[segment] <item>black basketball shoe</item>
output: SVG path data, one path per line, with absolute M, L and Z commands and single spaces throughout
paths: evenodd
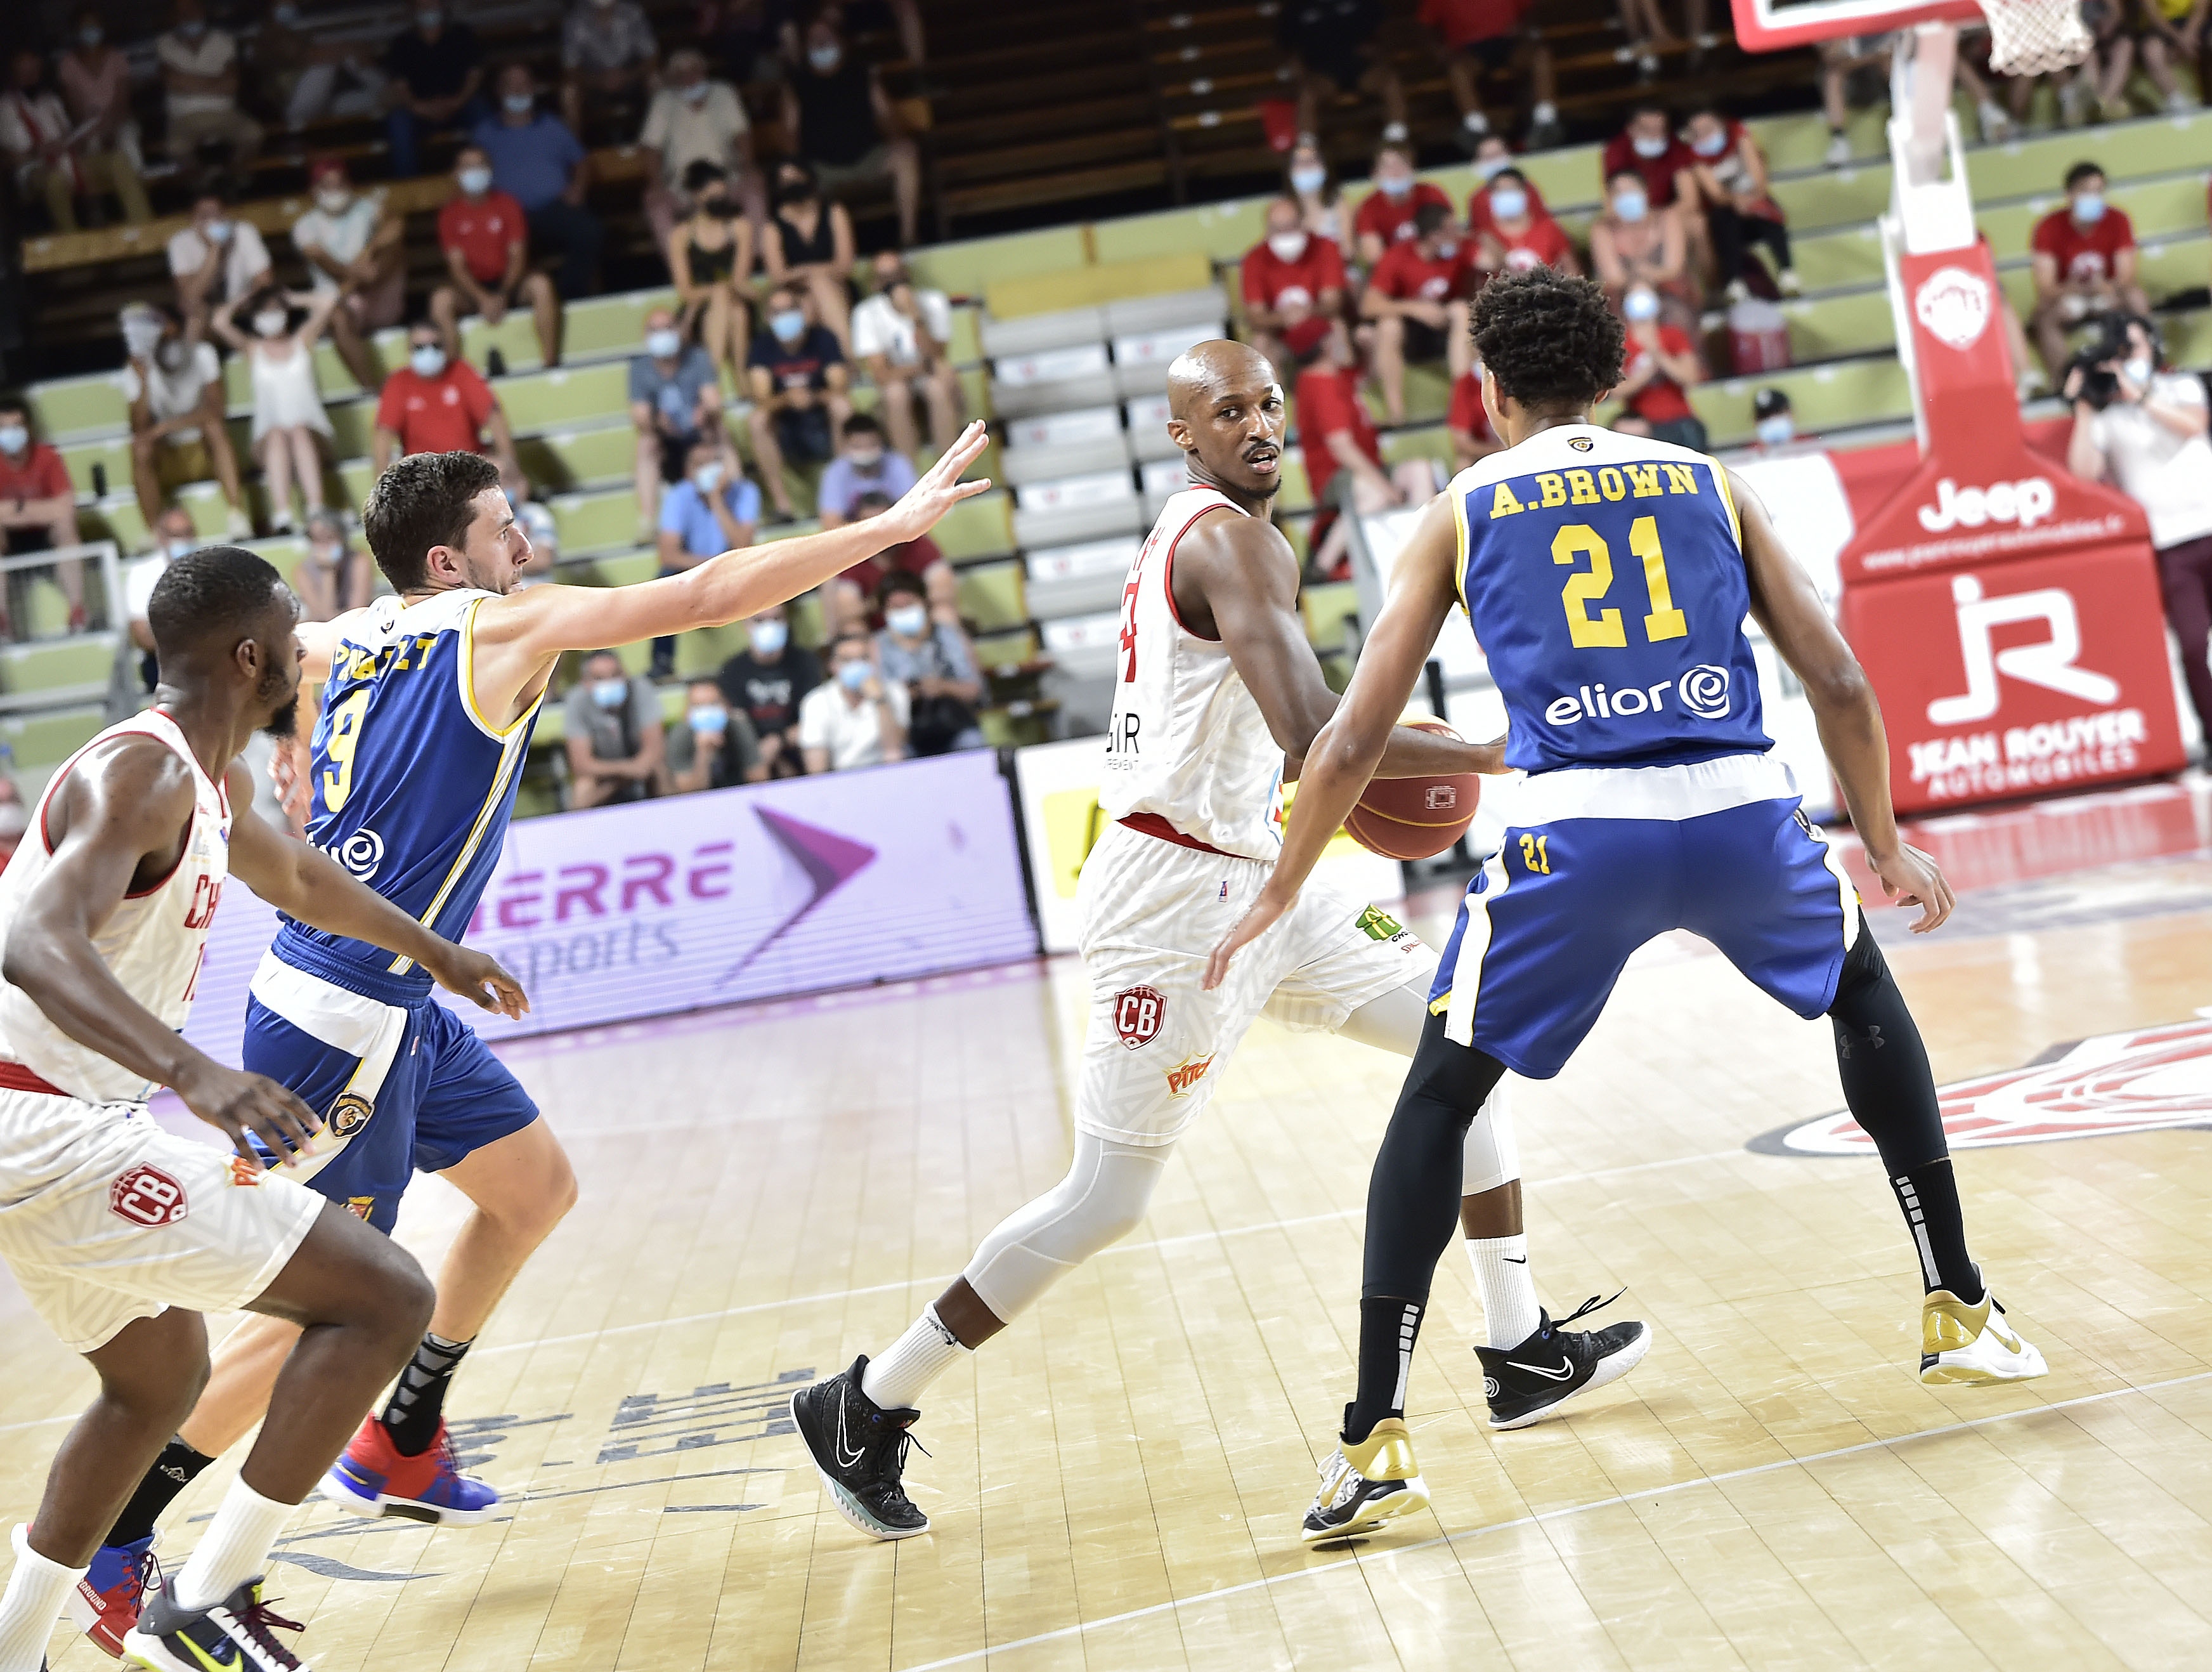
M 790 1400 L 793 1420 L 837 1509 L 858 1529 L 878 1539 L 896 1541 L 927 1531 L 930 1521 L 902 1490 L 901 1477 L 918 1410 L 878 1408 L 860 1389 L 868 1359 L 862 1354 L 849 1370 L 795 1392 Z
M 1576 1332 L 1561 1328 L 1620 1298 L 1618 1293 L 1607 1300 L 1593 1296 L 1575 1311 L 1556 1322 L 1542 1310 L 1538 1328 L 1515 1347 L 1504 1350 L 1479 1346 L 1475 1350 L 1484 1371 L 1490 1427 L 1503 1430 L 1528 1426 L 1574 1395 L 1607 1384 L 1632 1369 L 1648 1352 L 1651 1335 L 1642 1322 L 1627 1322 L 1592 1332 Z
M 237 1587 L 222 1602 L 198 1610 L 183 1608 L 166 1590 L 152 1593 L 137 1625 L 122 1639 L 122 1659 L 157 1672 L 210 1672 L 210 1669 L 237 1669 L 237 1672 L 308 1672 L 307 1666 L 273 1634 L 275 1627 L 295 1632 L 303 1629 L 298 1623 L 277 1616 L 262 1600 L 262 1579 L 258 1577 Z

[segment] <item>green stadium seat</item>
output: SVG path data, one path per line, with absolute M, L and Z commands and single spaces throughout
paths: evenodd
M 931 535 L 950 562 L 958 566 L 979 559 L 1011 554 L 1015 549 L 1012 520 L 1012 496 L 997 488 L 958 503 L 936 526 Z
M 104 700 L 113 672 L 120 638 L 119 634 L 81 634 L 58 641 L 16 643 L 0 648 L 0 704 L 19 709 L 35 702 L 95 702 Z
M 957 578 L 958 608 L 963 618 L 973 623 L 976 632 L 988 633 L 1019 627 L 1030 619 L 1025 599 L 1024 567 L 1018 561 L 971 565 L 960 570 Z
M 503 378 L 494 386 L 513 430 L 519 435 L 599 422 L 627 408 L 627 366 L 617 362 L 603 363 L 537 372 Z
M 1334 652 L 1343 647 L 1346 621 L 1357 617 L 1358 607 L 1356 586 L 1351 581 L 1326 582 L 1304 587 L 1300 601 L 1309 641 L 1317 648 Z
M 21 784 L 27 795 L 34 793 L 53 770 L 108 724 L 103 703 L 70 704 L 0 717 L 0 741 L 4 741 L 11 751 L 17 772 L 30 781 Z
M 627 485 L 592 492 L 556 494 L 544 502 L 554 515 L 562 551 L 582 552 L 635 545 L 639 533 L 638 508 L 633 487 Z
M 909 252 L 908 266 L 918 283 L 953 294 L 981 295 L 988 282 L 1079 267 L 1089 260 L 1083 227 L 1070 224 L 1034 231 L 946 243 Z

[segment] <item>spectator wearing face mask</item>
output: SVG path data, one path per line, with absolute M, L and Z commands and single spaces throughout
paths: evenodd
M 343 161 L 329 156 L 315 161 L 309 169 L 313 206 L 293 223 L 292 240 L 306 262 L 314 292 L 333 291 L 337 305 L 330 316 L 332 346 L 363 390 L 378 387 L 382 374 L 368 344 L 373 332 L 398 324 L 404 313 L 407 278 L 404 216 L 386 214 L 382 192 L 356 192 Z
M 857 505 L 864 495 L 883 495 L 894 502 L 912 487 L 916 480 L 915 468 L 908 457 L 888 448 L 882 425 L 872 414 L 854 413 L 841 425 L 842 450 L 822 473 L 817 493 L 817 514 L 823 530 L 835 529 L 855 520 Z
M 269 0 L 253 40 L 253 64 L 257 87 L 265 94 L 271 106 L 282 111 L 288 131 L 295 134 L 325 117 L 363 118 L 382 110 L 385 77 L 380 70 L 364 61 L 356 44 L 319 41 L 308 31 L 297 0 Z
M 305 294 L 288 294 L 271 285 L 215 318 L 216 332 L 250 364 L 254 401 L 252 444 L 264 472 L 264 485 L 275 532 L 289 533 L 295 526 L 291 490 L 295 479 L 307 516 L 323 509 L 321 447 L 333 434 L 319 390 L 313 363 L 313 348 L 325 325 L 342 307 L 341 292 L 334 288 Z
M 1383 395 L 1388 423 L 1395 428 L 1406 423 L 1405 365 L 1443 361 L 1455 379 L 1472 362 L 1468 302 L 1477 271 L 1467 243 L 1456 234 L 1448 203 L 1425 204 L 1415 217 L 1415 237 L 1394 243 L 1370 274 L 1360 310 L 1375 325 L 1374 368 Z
M 1754 137 L 1742 124 L 1707 106 L 1692 114 L 1685 134 L 1693 161 L 1678 175 L 1676 198 L 1686 216 L 1703 216 L 1718 277 L 1730 303 L 1744 301 L 1750 292 L 1746 280 L 1752 246 L 1765 246 L 1775 268 L 1775 283 L 1785 297 L 1800 293 L 1783 211 L 1769 194 L 1765 159 Z
M 800 702 L 799 739 L 807 773 L 852 770 L 906 758 L 908 700 L 904 685 L 884 678 L 875 663 L 872 643 L 864 633 L 847 632 L 830 647 L 830 678 L 810 692 Z
M 426 320 L 410 327 L 409 363 L 385 380 L 377 408 L 372 448 L 373 467 L 380 476 L 394 458 L 419 453 L 459 451 L 481 453 L 495 460 L 510 499 L 526 500 L 529 488 L 517 465 L 507 418 L 488 385 L 465 362 L 447 359 L 437 326 Z
M 0 556 L 76 545 L 80 538 L 74 490 L 60 454 L 52 445 L 33 439 L 28 409 L 21 400 L 0 400 Z M 70 631 L 80 630 L 84 625 L 82 559 L 70 559 L 56 565 L 57 577 L 69 601 Z M 11 635 L 9 608 L 0 603 L 0 635 Z M 9 592 L 29 578 L 24 570 L 9 575 Z
M 43 198 L 54 231 L 74 234 L 78 228 L 76 202 L 92 191 L 88 167 L 70 139 L 73 125 L 58 96 L 46 84 L 46 62 L 39 52 L 27 49 L 16 52 L 10 61 L 11 82 L 0 95 L 0 171 L 12 178 L 20 199 L 27 203 Z
M 726 192 L 740 205 L 750 229 L 757 229 L 766 219 L 766 198 L 754 157 L 752 135 L 743 102 L 729 82 L 709 78 L 706 57 L 696 48 L 685 46 L 669 55 L 665 82 L 650 103 L 639 143 L 644 153 L 650 184 L 644 206 L 658 247 L 667 249 L 679 221 L 695 211 L 696 189 L 688 183 L 702 166 L 720 171 Z
M 175 0 L 173 27 L 156 40 L 156 57 L 166 92 L 168 119 L 167 145 L 171 157 L 188 173 L 197 173 L 198 148 L 212 143 L 227 148 L 230 169 L 242 175 L 258 155 L 264 135 L 260 125 L 239 108 L 239 57 L 235 39 L 228 31 L 210 27 L 204 0 Z
M 1341 319 L 1347 284 L 1341 252 L 1334 243 L 1306 231 L 1297 200 L 1287 196 L 1269 204 L 1266 214 L 1266 237 L 1245 253 L 1240 270 L 1250 342 L 1282 370 L 1293 368 L 1317 344 L 1332 336 L 1340 338 L 1340 353 L 1350 347 Z
M 563 119 L 573 133 L 586 134 L 587 116 L 595 128 L 611 119 L 618 104 L 642 104 L 656 89 L 659 46 L 645 10 L 632 0 L 576 0 L 566 16 L 562 27 L 561 105 Z
M 1632 170 L 1643 179 L 1650 206 L 1663 209 L 1674 203 L 1679 175 L 1697 161 L 1688 147 L 1673 131 L 1671 116 L 1664 105 L 1647 100 L 1635 106 L 1622 131 L 1607 143 L 1601 155 L 1601 177 L 1608 181 L 1623 170 Z
M 142 516 L 150 532 L 172 491 L 213 475 L 221 485 L 228 509 L 231 538 L 251 538 L 251 526 L 244 513 L 238 464 L 225 427 L 225 396 L 222 368 L 214 348 L 201 339 L 198 325 L 181 328 L 168 315 L 146 303 L 126 307 L 119 320 L 128 358 L 119 380 L 131 423 L 133 483 Z
M 657 531 L 661 487 L 683 480 L 688 455 L 702 437 L 712 440 L 721 435 L 722 393 L 715 364 L 699 344 L 685 342 L 675 313 L 658 307 L 647 314 L 644 353 L 631 358 L 629 373 L 629 402 L 638 442 L 635 470 L 635 492 L 641 520 Z
M 1504 449 L 1504 444 L 1492 425 L 1480 393 L 1481 368 L 1479 362 L 1454 381 L 1445 422 L 1452 451 L 1454 474 L 1482 459 Z
M 747 419 L 757 465 L 763 478 L 775 520 L 793 520 L 796 515 L 783 472 L 787 460 L 803 465 L 827 462 L 834 453 L 833 435 L 851 413 L 846 393 L 850 373 L 836 336 L 812 319 L 805 293 L 780 285 L 767 298 L 763 331 L 756 335 L 748 356 L 747 376 L 755 407 Z
M 1313 235 L 1331 240 L 1342 252 L 1346 247 L 1347 226 L 1339 187 L 1318 145 L 1310 138 L 1301 138 L 1291 149 L 1287 160 L 1285 179 L 1287 193 L 1299 206 L 1302 227 Z
M 976 713 L 984 689 L 970 642 L 956 621 L 933 617 L 924 583 L 914 575 L 895 571 L 884 576 L 877 595 L 884 625 L 874 640 L 877 663 L 885 681 L 903 685 L 908 697 L 907 751 L 916 758 L 986 745 Z
M 1557 222 L 1537 204 L 1528 183 L 1516 168 L 1499 170 L 1486 190 L 1490 222 L 1487 229 L 1479 234 L 1480 264 L 1488 271 L 1522 271 L 1541 264 L 1578 277 L 1582 271 L 1571 240 Z
M 920 582 L 935 619 L 957 623 L 957 578 L 936 543 L 927 534 L 890 547 L 847 570 L 827 584 L 821 591 L 824 635 L 831 641 L 845 631 L 872 629 L 883 624 L 875 604 L 885 578 L 893 573 L 909 575 Z M 864 520 L 888 511 L 895 501 L 880 489 L 861 493 L 852 505 L 853 520 Z
M 684 478 L 671 488 L 662 501 L 657 542 L 662 577 L 684 573 L 711 556 L 751 544 L 760 515 L 760 492 L 738 466 L 735 453 L 716 425 L 717 434 L 701 435 L 687 453 Z M 672 635 L 653 640 L 653 677 L 663 678 L 673 671 L 676 641 Z
M 1352 221 L 1359 261 L 1370 271 L 1378 265 L 1389 246 L 1417 237 L 1416 218 L 1420 210 L 1432 205 L 1441 207 L 1449 221 L 1451 201 L 1439 187 L 1415 177 L 1413 151 L 1402 143 L 1385 143 L 1376 153 L 1371 181 L 1374 190 L 1361 202 Z
M 301 605 L 303 620 L 328 622 L 346 612 L 366 606 L 374 593 L 374 567 L 368 550 L 354 546 L 340 519 L 329 510 L 318 510 L 307 518 L 307 553 L 293 571 L 289 582 Z
M 558 366 L 562 313 L 551 279 L 529 268 L 527 218 L 520 204 L 510 194 L 494 188 L 489 155 L 473 144 L 463 147 L 457 158 L 455 176 L 459 192 L 441 207 L 437 237 L 447 263 L 447 278 L 431 295 L 428 315 L 440 330 L 448 360 L 461 358 L 459 319 L 474 313 L 496 329 L 517 301 L 531 308 L 544 366 Z
M 1613 427 L 1625 433 L 1641 435 L 1703 452 L 1707 448 L 1706 430 L 1687 400 L 1686 391 L 1702 382 L 1705 377 L 1693 343 L 1685 332 L 1661 322 L 1658 296 L 1647 284 L 1635 284 L 1627 290 L 1621 305 L 1627 334 L 1622 380 L 1613 393 L 1627 409 Z
M 1754 446 L 1760 453 L 1776 453 L 1796 446 L 1799 441 L 1791 403 L 1786 391 L 1771 386 L 1758 390 L 1753 398 Z
M 787 613 L 782 605 L 772 605 L 747 622 L 748 648 L 726 660 L 716 681 L 730 706 L 747 717 L 758 743 L 765 775 L 781 778 L 800 775 L 805 769 L 798 735 L 799 708 L 808 693 L 823 683 L 822 662 L 811 649 L 791 643 Z
M 898 119 L 875 68 L 852 52 L 832 11 L 825 10 L 806 26 L 801 40 L 805 61 L 793 67 L 785 83 L 781 120 L 787 142 L 824 195 L 832 197 L 866 184 L 887 180 L 892 188 L 898 214 L 900 246 L 908 247 L 917 241 L 921 179 L 919 155 L 913 140 L 900 131 Z
M 555 286 L 563 301 L 596 294 L 603 230 L 599 220 L 585 206 L 591 179 L 590 157 L 573 133 L 559 119 L 538 110 L 535 79 L 526 65 L 510 62 L 498 74 L 498 112 L 478 122 L 470 139 L 489 157 L 495 186 L 514 197 L 524 209 L 534 246 L 558 252 Z
M 1367 93 L 1381 101 L 1384 119 L 1383 138 L 1400 143 L 1407 139 L 1406 90 L 1386 48 L 1376 39 L 1386 17 L 1381 0 L 1284 0 L 1277 14 L 1277 41 L 1291 59 L 1286 73 L 1297 83 L 1297 122 L 1299 133 L 1319 136 L 1322 103 L 1340 94 Z
M 814 315 L 850 352 L 851 277 L 854 264 L 854 240 L 850 216 L 843 205 L 826 198 L 812 170 L 802 162 L 787 161 L 777 167 L 772 197 L 773 215 L 763 239 L 763 263 L 772 283 L 803 290 L 810 300 Z
M 588 655 L 565 702 L 565 750 L 569 770 L 571 808 L 580 809 L 645 800 L 658 793 L 665 763 L 665 741 L 657 690 L 649 680 L 627 675 L 616 652 L 604 649 Z
M 1461 114 L 1460 144 L 1471 156 L 1492 130 L 1479 90 L 1482 74 L 1511 75 L 1527 89 L 1531 100 L 1527 143 L 1532 149 L 1560 144 L 1565 135 L 1556 106 L 1555 70 L 1553 56 L 1540 32 L 1526 27 L 1530 0 L 1422 0 L 1418 15 L 1438 48 L 1455 106 Z
M 731 707 L 714 679 L 696 679 L 687 687 L 684 722 L 667 730 L 665 745 L 671 793 L 686 793 L 765 781 L 769 772 L 747 714 Z
M 870 266 L 876 290 L 854 308 L 851 324 L 853 351 L 880 392 L 879 410 L 893 451 L 913 456 L 921 444 L 915 422 L 917 406 L 926 409 L 932 445 L 940 453 L 954 443 L 964 422 L 964 393 L 948 349 L 952 324 L 950 300 L 942 290 L 916 285 L 900 252 L 883 250 L 873 257 Z
M 113 191 L 130 224 L 141 225 L 152 217 L 143 180 L 139 131 L 131 113 L 129 64 L 124 54 L 108 43 L 106 21 L 96 7 L 81 7 L 74 15 L 71 44 L 58 65 L 57 80 L 71 123 L 81 134 L 76 154 L 88 191 Z
M 1641 173 L 1624 167 L 1607 179 L 1605 210 L 1590 224 L 1589 245 L 1595 275 L 1618 310 L 1631 285 L 1645 284 L 1660 297 L 1663 320 L 1687 331 L 1695 323 L 1701 293 L 1690 267 L 1688 244 L 1681 227 L 1679 207 L 1653 208 Z
M 2031 235 L 2031 258 L 2037 302 L 2028 325 L 2053 385 L 2064 374 L 2069 331 L 2112 313 L 2148 313 L 2148 303 L 2137 278 L 2138 254 L 2129 216 L 2106 202 L 2105 173 L 2095 162 L 2081 161 L 2069 168 L 2065 178 L 2067 204 L 2039 221 Z
M 678 329 L 698 342 L 718 372 L 727 367 L 732 387 L 743 387 L 743 359 L 753 331 L 750 284 L 754 259 L 753 229 L 743 216 L 723 169 L 713 162 L 692 162 L 684 178 L 694 212 L 669 234 L 664 247 L 683 314 Z
M 262 285 L 272 264 L 260 232 L 250 222 L 234 216 L 223 194 L 210 190 L 199 194 L 192 204 L 190 223 L 171 237 L 167 246 L 167 261 L 177 288 L 178 312 L 185 320 L 204 320 L 211 308 L 228 306 Z
M 1494 217 L 1491 204 L 1491 186 L 1499 174 L 1516 167 L 1511 149 L 1501 137 L 1489 133 L 1479 141 L 1472 166 L 1478 182 L 1468 200 L 1466 224 L 1471 233 L 1480 234 L 1491 229 Z M 1540 189 L 1523 177 L 1518 187 L 1525 193 L 1530 212 L 1548 216 L 1550 213 Z
M 467 24 L 452 19 L 441 0 L 415 0 L 410 27 L 392 40 L 382 63 L 389 81 L 385 94 L 390 107 L 387 124 L 392 171 L 399 179 L 419 174 L 422 142 L 434 133 L 474 124 L 484 114 L 483 53 L 478 38 Z

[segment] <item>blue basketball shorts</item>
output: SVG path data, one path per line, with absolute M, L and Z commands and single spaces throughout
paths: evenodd
M 1431 990 L 1431 1011 L 1446 1016 L 1446 1037 L 1479 1049 L 1527 1078 L 1554 1077 L 1595 1023 L 1628 958 L 1650 939 L 1681 928 L 1710 940 L 1753 983 L 1802 1018 L 1819 1017 L 1832 1005 L 1844 956 L 1859 929 L 1859 897 L 1822 833 L 1802 816 L 1795 784 L 1784 763 L 1763 755 L 1662 767 L 1565 769 L 1534 775 L 1518 787 L 1503 848 L 1471 884 Z
M 286 963 L 272 952 L 265 957 L 252 984 L 242 1046 L 243 1067 L 273 1079 L 299 1096 L 325 1122 L 311 1156 L 286 1164 L 283 1171 L 388 1234 L 414 1173 L 441 1170 L 537 1120 L 539 1110 L 517 1079 L 468 1024 L 426 994 L 409 1005 L 388 1004 L 353 992 Z

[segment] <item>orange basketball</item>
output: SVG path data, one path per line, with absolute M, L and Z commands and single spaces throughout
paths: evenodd
M 1346 831 L 1362 845 L 1377 854 L 1402 860 L 1430 858 L 1449 850 L 1468 829 L 1475 814 L 1480 797 L 1480 775 L 1467 774 L 1432 778 L 1371 780 L 1345 824 Z M 1457 739 L 1457 733 L 1439 720 L 1425 720 L 1410 722 L 1415 728 Z

